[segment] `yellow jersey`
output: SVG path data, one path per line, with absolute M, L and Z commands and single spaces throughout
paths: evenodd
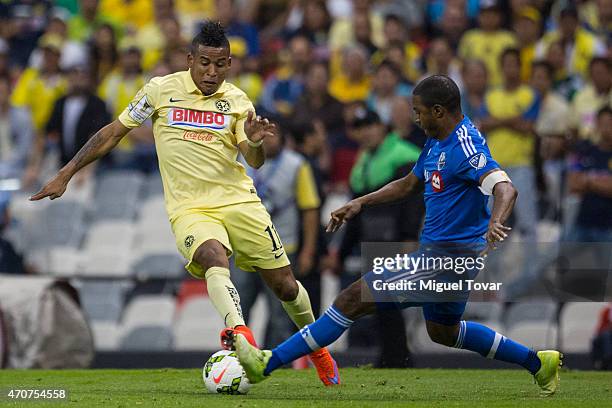
M 248 139 L 243 128 L 249 111 L 254 111 L 254 107 L 244 92 L 225 81 L 213 95 L 204 96 L 193 81 L 189 71 L 182 71 L 162 77 L 152 78 L 137 94 L 129 105 L 119 116 L 119 121 L 128 128 L 138 127 L 150 117 L 153 123 L 153 130 L 165 197 L 166 208 L 171 222 L 182 214 L 246 202 L 260 202 L 252 181 L 247 175 L 245 169 L 237 160 L 238 144 Z
M 480 29 L 471 29 L 464 34 L 460 42 L 458 53 L 461 58 L 465 60 L 472 59 L 478 59 L 483 61 L 486 65 L 489 77 L 489 85 L 496 86 L 502 84 L 502 79 L 500 57 L 505 49 L 516 46 L 517 42 L 516 37 L 510 32 L 503 30 L 498 30 L 494 32 L 486 32 Z

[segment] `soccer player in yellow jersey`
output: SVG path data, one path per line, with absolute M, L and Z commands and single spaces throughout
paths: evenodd
M 236 159 L 239 151 L 250 166 L 257 168 L 264 163 L 263 139 L 274 131 L 274 126 L 265 119 L 255 115 L 253 106 L 243 91 L 224 80 L 232 62 L 229 43 L 220 24 L 208 21 L 194 38 L 188 58 L 189 70 L 151 79 L 138 93 L 119 118 L 96 133 L 68 164 L 30 200 L 38 200 L 47 197 L 53 200 L 63 195 L 72 176 L 83 167 L 108 153 L 131 130 L 151 117 L 164 190 L 166 207 L 179 250 L 188 261 L 186 268 L 195 277 L 206 279 L 209 297 L 228 328 L 222 331 L 222 346 L 232 347 L 233 331 L 242 333 L 254 344 L 253 338 L 243 319 L 238 294 L 230 278 L 228 258 L 233 253 L 238 267 L 246 271 L 257 272 L 282 302 L 283 307 L 296 325 L 300 328 L 315 321 L 308 294 L 301 284 L 295 279 L 281 241 L 244 168 Z M 325 348 L 310 356 L 324 385 L 339 384 L 337 364 Z

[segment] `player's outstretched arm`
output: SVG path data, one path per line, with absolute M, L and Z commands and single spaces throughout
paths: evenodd
M 327 232 L 334 232 L 350 219 L 359 213 L 364 206 L 369 206 L 387 203 L 400 200 L 419 188 L 421 182 L 412 171 L 407 176 L 389 183 L 382 187 L 378 190 L 364 196 L 352 200 L 348 203 L 331 214 L 331 218 L 326 229 Z
M 37 193 L 30 197 L 30 201 L 35 201 L 48 197 L 52 200 L 61 197 L 65 191 L 70 180 L 79 170 L 111 151 L 117 144 L 130 130 L 122 124 L 118 119 L 96 132 L 89 140 L 65 166 Z
M 503 225 L 509 217 L 513 209 L 518 196 L 518 192 L 508 178 L 507 180 L 499 181 L 494 184 L 492 188 L 493 198 L 493 207 L 486 237 L 489 243 L 503 242 L 512 228 Z M 497 169 L 482 176 L 483 185 L 487 177 L 496 172 L 501 172 Z

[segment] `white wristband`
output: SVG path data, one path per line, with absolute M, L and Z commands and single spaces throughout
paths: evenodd
M 249 139 L 247 137 L 247 142 L 250 147 L 254 147 L 255 148 L 260 147 L 263 143 L 263 139 L 257 142 L 253 142 Z

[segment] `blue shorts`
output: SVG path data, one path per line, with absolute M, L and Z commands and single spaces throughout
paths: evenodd
M 413 264 L 407 269 L 387 269 L 367 272 L 363 277 L 379 310 L 386 310 L 394 308 L 404 309 L 410 307 L 422 307 L 425 320 L 451 326 L 459 323 L 463 314 L 470 294 L 466 280 L 475 279 L 478 273 L 483 268 L 473 265 L 465 266 L 465 260 L 469 258 L 477 258 L 479 252 L 474 250 L 453 250 L 421 247 L 419 250 L 406 255 L 416 261 L 421 258 L 421 265 Z M 424 258 L 433 262 L 425 264 Z M 460 259 L 464 266 L 458 267 Z M 439 259 L 445 260 L 437 263 Z

